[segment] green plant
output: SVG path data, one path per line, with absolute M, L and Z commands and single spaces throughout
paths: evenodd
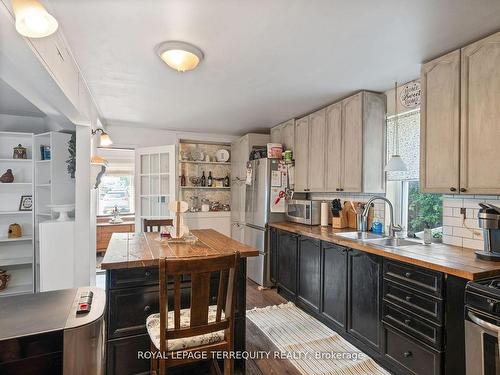
M 76 135 L 74 132 L 68 142 L 68 151 L 70 156 L 69 157 L 66 161 L 68 174 L 72 177 L 70 178 L 75 178 L 76 166 Z
M 414 181 L 409 184 L 408 209 L 408 229 L 414 232 L 418 232 L 424 229 L 425 225 L 427 224 L 432 228 L 438 227 L 442 225 L 442 197 L 440 194 L 422 193 L 419 189 L 418 182 Z

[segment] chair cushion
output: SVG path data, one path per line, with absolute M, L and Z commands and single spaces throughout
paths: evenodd
M 212 344 L 224 340 L 224 330 L 223 330 L 201 335 L 177 339 L 169 339 L 167 345 L 167 351 L 176 351 L 204 345 Z M 160 314 L 156 313 L 147 317 L 146 322 L 147 330 L 152 342 L 159 351 L 160 349 Z M 190 323 L 190 308 L 180 310 L 180 327 L 189 327 Z M 216 305 L 209 306 L 208 319 L 209 323 L 215 322 L 217 307 Z M 174 311 L 168 311 L 168 329 L 174 329 Z M 224 312 L 222 312 L 221 318 L 224 319 Z

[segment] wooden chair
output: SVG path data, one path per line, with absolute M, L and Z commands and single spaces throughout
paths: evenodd
M 173 225 L 173 220 L 171 219 L 144 219 L 143 223 L 143 227 L 145 232 L 152 232 L 156 231 L 154 229 L 159 232 L 161 226 L 166 226 Z
M 158 374 L 158 365 L 160 375 L 165 375 L 169 367 L 201 361 L 195 358 L 186 356 L 182 357 L 181 354 L 194 353 L 206 355 L 209 360 L 212 351 L 233 351 L 234 321 L 237 276 L 240 254 L 237 252 L 230 255 L 196 259 L 160 259 L 160 312 L 149 316 L 146 321 L 146 325 L 151 341 L 151 349 L 155 354 L 162 353 L 161 357 L 158 361 L 154 355 L 151 361 L 151 372 Z M 181 311 L 181 275 L 190 275 L 190 307 Z M 218 288 L 216 305 L 209 305 L 210 295 L 211 276 L 214 272 L 219 274 Z M 224 360 L 224 374 L 233 374 L 234 363 L 232 359 L 228 358 Z M 173 299 L 173 311 L 168 311 L 169 292 Z M 168 287 L 168 280 L 173 281 L 173 286 Z

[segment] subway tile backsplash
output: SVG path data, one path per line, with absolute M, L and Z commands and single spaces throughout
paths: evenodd
M 482 230 L 478 226 L 477 216 L 479 211 L 479 203 L 488 202 L 500 206 L 500 196 L 490 195 L 443 195 L 443 242 L 447 244 L 474 249 L 482 250 L 484 247 Z M 462 217 L 461 210 L 465 208 L 465 218 Z

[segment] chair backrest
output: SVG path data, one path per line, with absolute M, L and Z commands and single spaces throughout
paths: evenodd
M 168 351 L 166 344 L 168 340 L 190 337 L 225 330 L 225 340 L 232 344 L 237 275 L 240 257 L 240 253 L 236 252 L 233 254 L 206 258 L 172 259 L 160 258 L 160 350 L 164 352 Z M 182 275 L 190 275 L 190 322 L 189 327 L 180 327 L 181 296 L 181 279 Z M 208 322 L 210 299 L 211 275 L 218 272 L 219 276 L 217 299 L 217 304 L 215 321 Z M 168 293 L 173 294 L 173 302 L 174 328 L 167 329 L 168 325 Z M 173 288 L 168 288 L 168 282 L 173 280 Z M 221 317 L 224 311 L 224 318 Z
M 166 226 L 173 225 L 173 220 L 171 219 L 144 219 L 143 225 L 145 233 L 146 232 L 151 232 L 160 231 L 160 227 L 162 226 Z

